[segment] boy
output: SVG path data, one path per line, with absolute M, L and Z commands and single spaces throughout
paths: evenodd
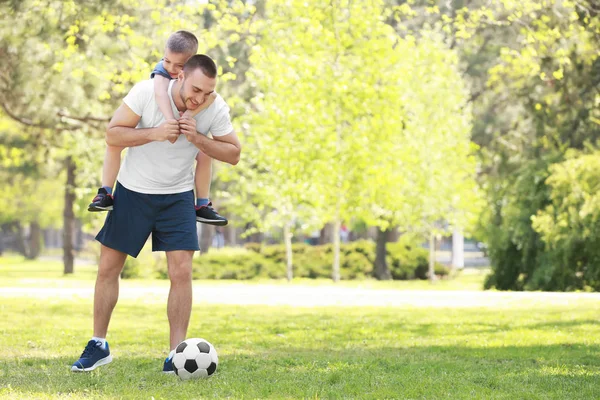
M 165 119 L 177 119 L 181 116 L 174 116 L 167 92 L 170 80 L 176 78 L 189 58 L 197 53 L 198 45 L 198 40 L 192 33 L 185 31 L 177 31 L 168 38 L 163 59 L 157 65 L 151 75 L 154 80 L 154 91 L 157 104 Z M 227 225 L 228 221 L 214 210 L 208 198 L 209 194 L 212 172 L 211 167 L 212 159 L 199 151 L 196 161 L 195 177 L 196 197 L 196 221 L 219 226 Z M 102 178 L 102 186 L 89 206 L 87 211 L 109 211 L 113 209 L 112 189 L 115 183 L 120 167 L 122 147 L 109 146 L 106 148 Z M 210 106 L 216 97 L 214 93 L 205 99 L 203 103 L 193 111 L 187 110 L 182 116 L 193 117 L 200 112 Z

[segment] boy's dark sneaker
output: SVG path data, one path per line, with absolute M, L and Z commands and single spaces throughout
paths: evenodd
M 72 365 L 71 370 L 73 372 L 86 372 L 91 371 L 100 366 L 110 363 L 112 360 L 110 353 L 108 342 L 106 342 L 106 346 L 104 349 L 101 342 L 94 340 L 90 340 L 86 346 L 80 358 Z
M 201 206 L 195 206 L 196 212 L 196 220 L 199 222 L 219 226 L 224 226 L 228 224 L 228 220 L 222 216 L 218 214 L 216 210 L 212 207 L 212 203 L 210 201 L 207 205 Z
M 176 373 L 175 372 L 173 368 L 172 356 L 171 358 L 167 357 L 164 362 L 163 369 L 163 373 L 172 374 Z
M 88 207 L 88 211 L 94 212 L 103 211 L 109 211 L 113 210 L 114 201 L 113 196 L 109 194 L 104 188 L 99 188 L 98 193 L 91 203 L 90 203 Z

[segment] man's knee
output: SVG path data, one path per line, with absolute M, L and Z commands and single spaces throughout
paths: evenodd
M 115 278 L 119 276 L 123 268 L 127 255 L 127 254 L 121 252 L 102 245 L 100 254 L 100 258 L 98 270 L 98 277 L 103 278 Z
M 191 281 L 192 277 L 192 252 L 181 252 L 173 252 L 167 255 L 168 265 L 169 277 L 171 281 L 176 282 L 182 282 Z
M 192 280 L 192 269 L 191 264 L 184 263 L 180 263 L 182 264 L 177 264 L 169 266 L 169 277 L 171 281 L 176 282 L 186 282 Z

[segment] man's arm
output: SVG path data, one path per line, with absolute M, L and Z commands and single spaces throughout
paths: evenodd
M 234 165 L 239 162 L 241 151 L 241 145 L 237 136 L 233 131 L 226 135 L 220 136 L 216 136 L 212 139 L 204 135 L 200 134 L 196 131 L 196 120 L 192 118 L 183 118 L 179 120 L 181 133 L 185 134 L 188 141 L 193 144 L 205 154 L 214 159 Z
M 113 116 L 108 126 L 105 137 L 106 143 L 109 145 L 121 147 L 130 147 L 139 146 L 154 141 L 176 140 L 179 133 L 179 125 L 177 121 L 173 119 L 167 120 L 158 127 L 145 129 L 135 129 L 141 117 L 133 112 L 125 103 L 122 103 Z

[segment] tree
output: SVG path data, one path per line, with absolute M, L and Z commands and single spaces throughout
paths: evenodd
M 53 161 L 43 165 L 40 161 L 46 157 L 45 149 L 34 148 L 26 138 L 36 132 L 29 129 L 24 129 L 17 123 L 9 119 L 0 119 L 0 179 L 3 184 L 3 189 L 0 193 L 0 225 L 9 228 L 15 233 L 18 240 L 18 246 L 23 255 L 29 259 L 35 259 L 41 252 L 41 229 L 46 227 L 55 225 L 59 219 L 62 202 L 60 196 L 52 195 L 55 187 L 59 185 L 57 174 L 61 169 Z M 29 238 L 25 238 L 23 230 L 29 227 Z
M 172 0 L 113 0 L 105 2 L 88 1 L 26 0 L 21 2 L 5 2 L 0 5 L 0 12 L 19 24 L 4 24 L 0 29 L 0 55 L 4 59 L 3 69 L 0 73 L 0 109 L 4 115 L 37 131 L 29 139 L 33 144 L 58 150 L 54 156 L 62 158 L 66 173 L 64 215 L 67 232 L 76 215 L 83 216 L 85 210 L 77 207 L 77 200 L 90 195 L 98 180 L 104 145 L 102 138 L 108 119 L 132 84 L 148 77 L 152 67 L 160 58 L 168 34 L 177 29 L 187 29 L 201 37 L 204 51 L 218 50 L 219 55 L 227 55 L 227 43 L 239 41 L 248 24 L 243 21 L 252 18 L 254 7 L 239 1 L 221 1 L 208 5 Z M 73 251 L 68 240 L 65 243 L 65 273 L 72 272 Z M 202 25 L 217 19 L 221 22 L 209 30 Z M 224 81 L 235 76 L 229 72 L 222 75 Z M 236 63 L 232 58 L 227 65 L 229 69 Z
M 465 104 L 467 95 L 456 68 L 456 56 L 444 47 L 439 38 L 401 39 L 386 22 L 395 10 L 384 10 L 382 2 L 357 2 L 334 1 L 326 3 L 312 2 L 270 3 L 266 9 L 267 23 L 258 29 L 260 40 L 252 52 L 249 76 L 259 90 L 244 122 L 244 158 L 249 161 L 226 179 L 241 181 L 239 194 L 228 201 L 240 208 L 246 207 L 245 215 L 263 229 L 281 227 L 289 250 L 291 243 L 290 232 L 295 221 L 333 222 L 334 242 L 333 279 L 339 280 L 339 229 L 341 221 L 362 218 L 387 227 L 392 222 L 414 228 L 427 220 L 448 216 L 451 206 L 462 211 L 466 202 L 459 203 L 459 196 L 472 188 L 473 159 L 469 142 L 469 110 Z M 472 183 L 451 194 L 439 188 L 451 187 L 449 178 Z M 418 213 L 413 212 L 426 195 L 432 201 Z M 424 214 L 435 209 L 433 216 Z

